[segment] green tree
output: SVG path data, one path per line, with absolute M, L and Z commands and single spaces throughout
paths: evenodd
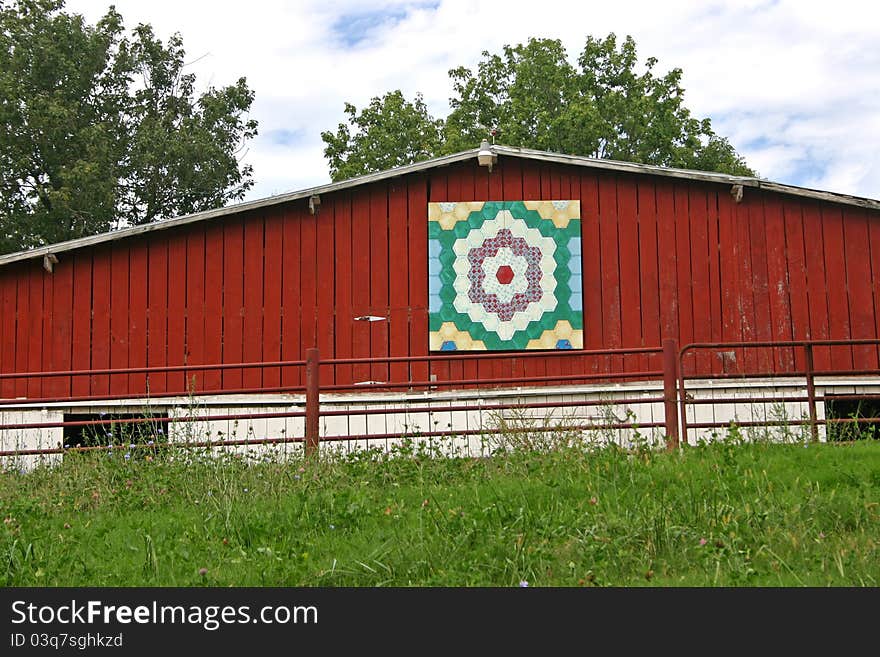
M 7 252 L 94 234 L 118 227 L 214 208 L 241 198 L 253 184 L 251 166 L 241 165 L 236 157 L 244 142 L 257 134 L 257 122 L 246 117 L 254 96 L 243 77 L 232 85 L 195 94 L 195 75 L 184 72 L 184 49 L 178 33 L 163 44 L 148 25 L 139 25 L 127 36 L 122 18 L 113 7 L 94 25 L 88 25 L 80 15 L 63 12 L 63 0 L 19 0 L 7 5 L 0 4 L 0 251 Z
M 335 133 L 328 131 L 322 132 L 321 136 L 326 145 L 324 153 L 330 164 L 330 174 L 333 181 L 346 179 L 374 171 L 382 170 L 430 158 L 441 149 L 443 122 L 431 117 L 421 95 L 417 94 L 415 101 L 410 104 L 399 89 L 375 98 L 360 113 L 354 105 L 345 102 L 346 123 L 340 123 Z
M 450 101 L 450 112 L 445 119 L 434 119 L 420 103 L 420 111 L 412 114 L 405 140 L 397 124 L 397 107 L 408 105 L 400 92 L 394 92 L 394 105 L 374 97 L 369 111 L 359 114 L 347 103 L 348 124 L 340 124 L 337 134 L 323 133 L 332 178 L 336 180 L 474 147 L 492 131 L 503 144 L 570 154 L 743 175 L 755 175 L 726 139 L 714 133 L 709 119 L 696 119 L 684 104 L 684 90 L 681 86 L 682 69 L 676 68 L 661 76 L 655 73 L 657 58 L 648 58 L 640 70 L 635 41 L 629 36 L 620 44 L 613 33 L 604 39 L 589 37 L 575 65 L 571 63 L 560 40 L 530 39 L 525 45 L 505 46 L 500 54 L 485 52 L 475 71 L 461 66 L 450 71 L 454 94 Z M 407 142 L 408 138 L 429 134 L 433 138 Z M 419 149 L 409 148 L 408 143 L 419 143 Z

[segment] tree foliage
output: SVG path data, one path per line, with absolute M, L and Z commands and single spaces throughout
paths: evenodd
M 354 105 L 346 102 L 344 111 L 348 122 L 339 124 L 336 132 L 322 132 L 321 136 L 326 145 L 325 154 L 331 165 L 331 179 L 336 180 L 347 179 L 367 172 L 391 168 L 431 157 L 441 149 L 443 142 L 443 120 L 436 120 L 431 117 L 421 95 L 417 94 L 415 101 L 410 104 L 399 89 L 373 99 L 360 113 Z
M 141 224 L 164 218 L 218 207 L 242 197 L 253 184 L 251 166 L 240 166 L 237 155 L 244 142 L 257 134 L 257 123 L 246 116 L 254 97 L 244 78 L 229 86 L 196 94 L 194 74 L 184 72 L 184 48 L 179 33 L 163 44 L 148 25 L 140 24 L 127 36 L 121 16 L 112 8 L 94 25 L 88 25 L 80 15 L 63 12 L 63 0 L 19 0 L 0 8 L 0 251 L 6 252 L 89 235 L 121 226 Z
M 577 155 L 753 176 L 753 172 L 726 139 L 713 132 L 710 119 L 696 119 L 684 104 L 684 90 L 681 85 L 682 69 L 676 68 L 662 75 L 655 72 L 658 59 L 651 57 L 640 67 L 634 40 L 629 36 L 620 44 L 613 33 L 604 39 L 588 37 L 577 63 L 571 63 L 560 40 L 530 39 L 525 45 L 505 46 L 500 54 L 483 53 L 475 71 L 461 66 L 450 71 L 454 95 L 450 100 L 450 112 L 445 119 L 433 119 L 418 96 L 417 112 L 410 113 L 404 140 L 398 125 L 398 108 L 408 106 L 400 90 L 374 100 L 360 115 L 352 105 L 346 104 L 347 124 L 340 124 L 337 134 L 322 133 L 333 180 L 475 147 L 492 131 L 503 144 Z

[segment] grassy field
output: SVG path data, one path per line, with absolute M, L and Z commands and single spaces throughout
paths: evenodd
M 117 453 L 68 454 L 58 468 L 0 474 L 0 583 L 5 586 L 749 586 L 878 586 L 880 571 L 880 442 L 869 440 L 851 444 L 769 445 L 727 441 L 670 454 L 610 447 L 588 450 L 564 446 L 544 450 L 520 449 L 490 459 L 437 458 L 407 446 L 390 455 L 368 452 L 312 462 L 247 462 L 239 457 L 210 458 L 193 452 L 143 453 L 129 458 Z

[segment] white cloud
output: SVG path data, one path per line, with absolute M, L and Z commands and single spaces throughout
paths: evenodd
M 370 98 L 399 87 L 410 99 L 420 90 L 433 113 L 444 116 L 451 91 L 447 70 L 460 65 L 475 67 L 483 50 L 493 51 L 535 37 L 561 38 L 573 60 L 579 54 L 587 35 L 632 34 L 642 57 L 658 57 L 657 71 L 682 68 L 686 103 L 697 116 L 712 118 L 716 131 L 728 137 L 763 178 L 875 198 L 880 197 L 880 58 L 880 16 L 873 3 L 839 0 L 833 3 L 790 0 L 735 2 L 574 2 L 560 0 L 522 1 L 420 0 L 391 2 L 343 0 L 263 1 L 249 3 L 114 0 L 128 27 L 148 21 L 163 38 L 179 30 L 201 84 L 227 85 L 243 74 L 257 94 L 251 114 L 260 121 L 260 136 L 251 143 L 246 159 L 254 166 L 256 183 L 250 198 L 299 189 L 329 181 L 319 133 L 341 122 L 344 101 L 362 107 Z M 107 9 L 108 0 L 67 0 L 67 10 L 82 12 L 92 23 Z M 356 28 L 369 28 L 359 41 Z

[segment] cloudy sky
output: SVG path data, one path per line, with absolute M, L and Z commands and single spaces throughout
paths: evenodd
M 192 69 L 202 85 L 222 86 L 244 75 L 256 95 L 251 114 L 259 121 L 260 135 L 250 143 L 244 159 L 253 165 L 255 182 L 249 200 L 330 182 L 319 133 L 343 121 L 343 103 L 348 101 L 361 108 L 373 97 L 398 88 L 411 100 L 420 91 L 434 116 L 446 116 L 452 89 L 447 70 L 462 65 L 474 68 L 484 50 L 495 52 L 533 37 L 561 38 L 574 62 L 588 36 L 633 35 L 641 58 L 657 57 L 657 73 L 681 67 L 686 104 L 697 117 L 711 117 L 716 132 L 727 137 L 760 176 L 774 181 L 880 199 L 880 7 L 867 0 L 769 0 L 719 1 L 463 0 L 235 0 L 115 0 L 128 28 L 142 22 L 152 24 L 160 38 L 180 31 Z M 67 0 L 66 9 L 95 22 L 112 2 L 106 0 Z

